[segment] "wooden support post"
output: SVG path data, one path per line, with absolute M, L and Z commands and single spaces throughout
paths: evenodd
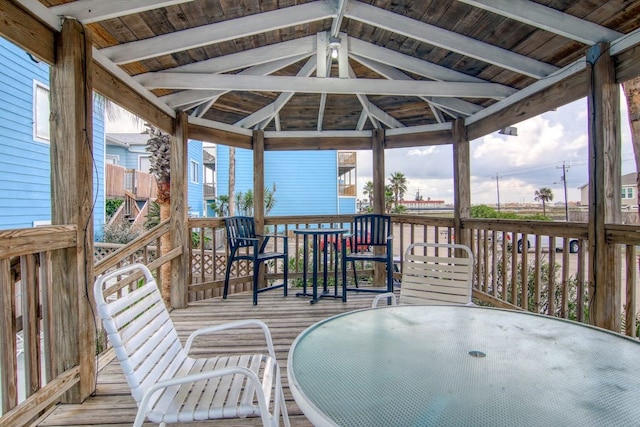
M 170 196 L 171 210 L 170 220 L 171 228 L 171 248 L 183 247 L 183 251 L 181 256 L 171 260 L 171 304 L 173 308 L 186 308 L 188 304 L 187 291 L 187 283 L 190 283 L 189 253 L 191 241 L 188 228 L 188 202 L 187 198 L 188 192 L 187 182 L 188 166 L 188 117 L 186 113 L 182 112 L 177 114 L 175 132 L 171 139 L 171 156 L 170 160 L 171 180 Z
M 385 137 L 385 131 L 380 129 L 374 129 L 372 138 L 373 178 L 374 191 L 372 212 L 378 214 L 385 214 L 385 174 L 384 163 L 385 157 L 384 153 Z
M 93 242 L 94 238 L 93 221 L 93 159 L 91 43 L 90 35 L 78 21 L 68 19 L 63 22 L 62 32 L 57 35 L 55 64 L 51 71 L 51 183 L 52 225 L 68 224 L 77 226 L 77 248 L 55 251 L 52 257 L 52 282 L 56 287 L 55 291 L 50 292 L 52 311 L 51 327 L 52 347 L 51 351 L 53 376 L 56 377 L 72 367 L 80 365 L 80 382 L 63 395 L 63 402 L 80 403 L 95 390 L 95 375 L 96 371 L 94 319 L 91 308 L 93 301 Z
M 373 183 L 374 187 L 373 208 L 373 213 L 378 214 L 385 214 L 385 170 L 384 166 L 385 160 L 385 133 L 383 129 L 377 129 L 373 131 L 372 143 L 373 157 Z M 374 278 L 373 280 L 374 286 L 386 286 L 386 271 L 380 263 L 374 263 Z M 380 248 L 375 248 L 375 250 L 383 250 Z
M 608 52 L 608 43 L 599 43 L 589 50 L 587 56 L 587 68 L 589 87 L 588 105 L 589 137 L 589 225 L 588 229 L 589 241 L 589 322 L 596 326 L 620 332 L 621 300 L 621 290 L 619 260 L 620 250 L 617 245 L 606 243 L 605 224 L 620 222 L 620 175 L 621 171 L 620 148 L 619 88 L 615 81 L 615 70 L 613 61 Z
M 470 247 L 471 240 L 469 230 L 463 230 L 462 225 L 462 220 L 470 217 L 470 149 L 465 126 L 463 119 L 457 119 L 453 125 L 453 164 L 454 186 L 454 235 L 457 243 L 463 244 Z
M 254 207 L 253 213 L 256 229 L 257 234 L 263 234 L 265 225 L 264 194 L 264 175 L 265 171 L 264 164 L 264 132 L 261 130 L 253 130 L 253 170 L 254 168 L 253 179 Z M 265 285 L 266 265 L 265 263 L 259 278 L 258 287 L 262 289 Z M 259 267 L 254 265 L 254 268 Z

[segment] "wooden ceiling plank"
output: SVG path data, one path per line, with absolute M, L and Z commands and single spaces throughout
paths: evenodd
M 50 7 L 50 11 L 56 15 L 64 17 L 69 16 L 73 17 L 84 24 L 88 24 L 118 17 L 166 7 L 192 1 L 194 0 L 138 0 L 134 2 L 127 0 L 85 0 L 66 3 Z
M 324 0 L 238 18 L 166 34 L 147 39 L 122 44 L 102 49 L 102 53 L 116 64 L 123 64 L 222 42 L 320 20 L 332 17 L 335 11 L 330 2 Z
M 350 0 L 347 9 L 347 17 L 399 34 L 473 58 L 525 75 L 538 79 L 542 78 L 556 71 L 557 67 L 551 65 L 472 38 L 467 36 L 450 31 L 382 9 L 356 1 Z
M 478 98 L 502 98 L 515 94 L 516 90 L 498 84 L 488 83 L 411 81 L 398 81 L 375 79 L 344 79 L 289 76 L 263 76 L 218 74 L 214 75 L 204 74 L 189 74 L 187 79 L 183 73 L 151 73 L 139 82 L 148 89 L 189 89 L 212 90 L 229 90 L 267 92 L 291 92 L 318 93 L 382 95 L 463 97 Z
M 462 2 L 527 24 L 591 46 L 600 41 L 612 41 L 619 38 L 622 34 L 618 32 L 591 22 L 528 0 L 457 0 Z

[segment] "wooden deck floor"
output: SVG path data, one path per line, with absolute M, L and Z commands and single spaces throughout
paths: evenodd
M 350 293 L 347 303 L 331 298 L 323 299 L 311 306 L 307 297 L 295 297 L 295 288 L 285 299 L 278 289 L 261 294 L 257 306 L 252 306 L 250 293 L 233 295 L 224 301 L 220 298 L 192 303 L 188 309 L 172 311 L 172 317 L 183 341 L 195 328 L 239 319 L 254 318 L 263 320 L 271 330 L 277 358 L 282 368 L 284 390 L 292 426 L 311 426 L 292 398 L 288 386 L 286 361 L 289 349 L 296 336 L 306 328 L 318 321 L 343 312 L 370 307 L 373 297 L 371 293 Z M 74 405 L 59 405 L 41 418 L 35 425 L 42 426 L 132 426 L 137 409 L 117 360 L 113 360 L 104 366 L 100 366 L 96 393 L 82 404 Z M 255 331 L 240 331 L 232 333 L 218 334 L 216 342 L 211 338 L 197 342 L 193 349 L 194 354 L 246 353 L 266 352 L 263 341 Z M 261 425 L 260 418 L 254 419 L 221 420 L 194 424 L 180 424 L 184 426 L 256 426 Z

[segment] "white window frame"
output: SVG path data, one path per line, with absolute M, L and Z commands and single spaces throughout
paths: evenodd
M 50 114 L 50 99 L 49 95 L 50 91 L 50 87 L 37 80 L 33 80 L 33 140 L 39 142 L 50 143 L 50 124 L 49 120 Z M 38 107 L 40 99 L 38 95 L 40 88 L 47 92 L 47 109 L 46 113 L 44 111 L 40 111 Z M 46 133 L 41 131 L 39 125 L 43 125 L 46 123 Z M 38 114 L 47 114 L 44 118 Z M 45 119 L 45 123 L 41 121 Z
M 190 160 L 190 169 L 189 173 L 190 179 L 191 182 L 197 184 L 199 183 L 199 176 L 200 176 L 199 172 L 200 164 L 194 160 Z M 195 175 L 195 180 L 194 177 L 194 173 Z
M 150 155 L 139 155 L 138 158 L 138 170 L 142 172 L 149 173 L 150 173 L 150 170 L 149 170 L 151 166 Z M 142 167 L 142 158 L 149 159 L 149 168 L 146 170 L 145 171 Z
M 106 163 L 110 164 L 119 165 L 120 160 L 120 156 L 118 155 L 110 154 L 106 154 L 105 157 Z

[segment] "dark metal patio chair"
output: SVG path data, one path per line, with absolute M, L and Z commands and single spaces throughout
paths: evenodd
M 342 273 L 343 289 L 342 300 L 346 301 L 348 291 L 384 293 L 393 291 L 393 253 L 390 215 L 368 214 L 354 217 L 353 234 L 343 236 L 341 244 L 342 252 Z M 357 283 L 356 266 L 356 261 L 365 261 L 386 263 L 387 287 L 378 289 L 360 288 Z M 355 287 L 349 287 L 347 281 L 347 263 L 351 261 L 355 279 Z M 376 248 L 383 248 L 384 252 L 380 253 Z
M 239 260 L 247 260 L 253 262 L 253 304 L 257 306 L 258 300 L 258 293 L 280 288 L 284 288 L 284 296 L 287 297 L 288 261 L 288 239 L 286 235 L 270 235 L 256 234 L 254 217 L 236 216 L 234 217 L 225 218 L 225 225 L 229 249 L 229 256 L 227 262 L 223 295 L 223 299 L 227 298 L 229 285 L 229 281 L 232 263 Z M 258 284 L 260 265 L 269 261 L 278 259 L 283 259 L 283 283 L 258 289 Z M 265 251 L 266 247 L 271 237 L 283 240 L 282 251 Z

